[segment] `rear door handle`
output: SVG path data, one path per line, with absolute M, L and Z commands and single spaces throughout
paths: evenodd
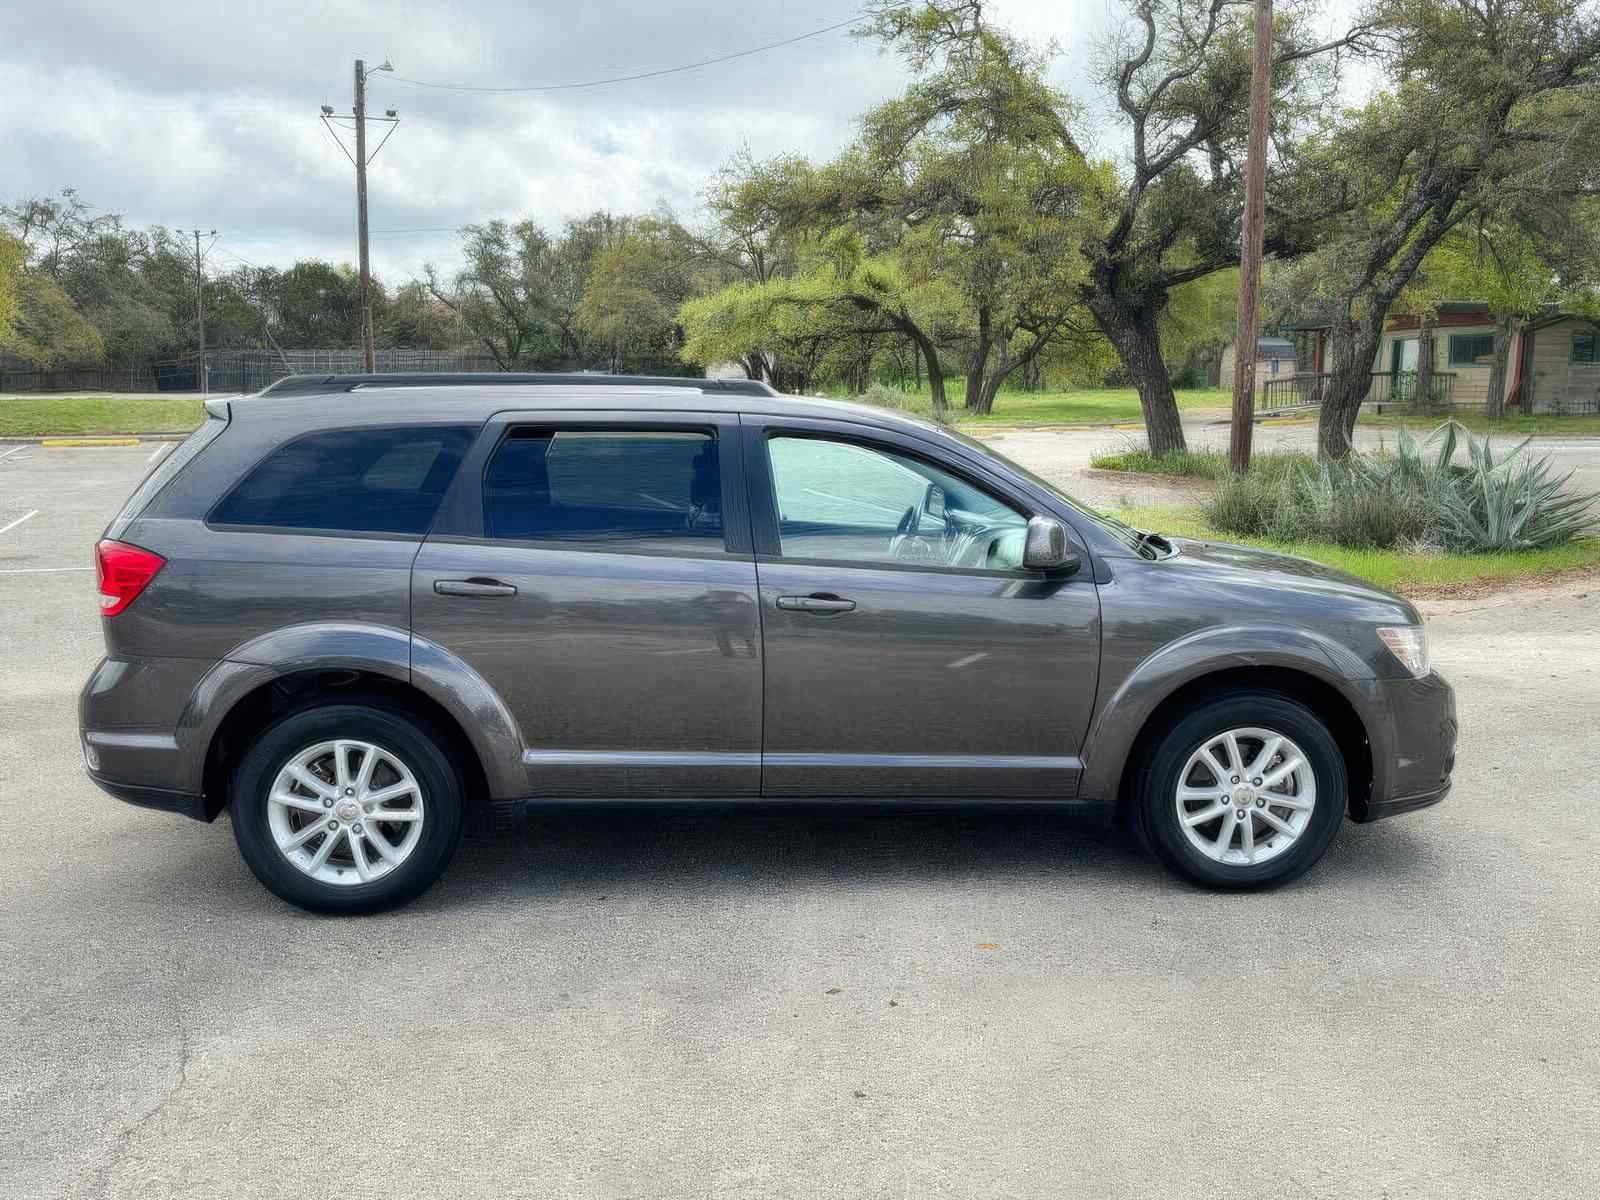
M 852 611 L 856 608 L 856 602 L 832 594 L 821 593 L 805 596 L 778 596 L 776 604 L 781 609 L 822 614 L 842 613 Z
M 472 579 L 443 579 L 434 581 L 434 589 L 437 594 L 449 596 L 478 597 L 504 597 L 515 596 L 517 587 L 496 580 L 474 578 Z

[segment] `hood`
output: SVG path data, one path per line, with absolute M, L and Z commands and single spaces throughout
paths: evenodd
M 1341 570 L 1308 559 L 1254 547 L 1185 538 L 1167 538 L 1178 553 L 1165 563 L 1173 571 L 1194 573 L 1197 583 L 1234 588 L 1253 601 L 1264 599 L 1261 593 L 1298 594 L 1373 612 L 1374 616 L 1406 623 L 1420 623 L 1416 608 L 1402 597 Z

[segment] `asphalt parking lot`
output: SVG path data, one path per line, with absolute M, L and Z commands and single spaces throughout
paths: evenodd
M 159 446 L 90 450 L 0 447 L 0 1189 L 4 1197 L 1183 1197 L 1589 1197 L 1600 1191 L 1600 794 L 1600 590 L 1578 586 L 1434 606 L 1434 659 L 1458 687 L 1462 732 L 1456 794 L 1435 810 L 1342 832 L 1324 864 L 1285 890 L 1262 896 L 1211 896 L 1177 882 L 1116 838 L 1053 813 L 626 808 L 553 811 L 505 843 L 468 843 L 442 882 L 409 909 L 372 919 L 316 919 L 259 888 L 237 856 L 230 830 L 115 803 L 88 783 L 79 766 L 74 697 L 101 650 L 89 546 Z

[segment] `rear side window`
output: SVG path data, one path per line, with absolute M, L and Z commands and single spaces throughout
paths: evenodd
M 226 419 L 214 413 L 209 413 L 207 419 L 188 436 L 178 447 L 159 459 L 125 504 L 108 529 L 106 536 L 113 539 L 119 537 L 129 523 L 142 512 L 162 489 L 199 455 L 201 451 L 223 433 L 228 425 Z
M 509 539 L 605 543 L 608 547 L 633 544 L 655 549 L 701 551 L 723 549 L 720 464 L 716 439 L 706 432 L 658 430 L 532 430 L 514 430 L 496 451 L 487 468 L 484 484 L 484 527 L 488 537 Z
M 337 532 L 361 532 L 424 535 L 476 429 L 466 426 L 404 426 L 323 432 L 304 436 L 281 446 L 260 463 L 214 508 L 208 519 L 214 524 L 270 527 Z

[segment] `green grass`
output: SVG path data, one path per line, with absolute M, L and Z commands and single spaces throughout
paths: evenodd
M 203 404 L 199 398 L 188 396 L 136 396 L 105 394 L 79 394 L 75 395 L 0 395 L 0 437 L 180 432 L 191 430 L 203 420 Z
M 946 385 L 950 420 L 963 427 L 1093 424 L 1108 424 L 1143 421 L 1137 391 L 1131 388 L 1081 389 L 1036 393 L 1003 391 L 997 398 L 992 413 L 981 416 L 968 413 L 962 406 L 964 386 L 961 380 L 949 380 Z M 1220 389 L 1179 390 L 1176 395 L 1180 410 L 1228 407 L 1232 393 Z M 909 402 L 905 410 L 927 417 L 933 413 L 927 391 L 907 393 Z
M 1589 539 L 1545 550 L 1478 554 L 1456 553 L 1423 553 L 1395 550 L 1354 550 L 1327 543 L 1281 543 L 1220 533 L 1208 525 L 1198 507 L 1163 506 L 1113 509 L 1111 515 L 1135 527 L 1180 536 L 1255 545 L 1325 563 L 1389 589 L 1408 594 L 1437 594 L 1474 586 L 1534 580 L 1559 573 L 1600 568 L 1600 539 Z
M 1122 451 L 1098 453 L 1091 457 L 1090 467 L 1103 470 L 1196 478 L 1219 481 L 1229 475 L 1228 457 L 1224 452 L 1203 450 L 1180 452 L 1158 456 L 1141 447 L 1133 447 Z M 1314 456 L 1294 451 L 1262 451 L 1252 455 L 1251 472 L 1275 479 L 1281 478 L 1298 468 L 1314 466 Z

